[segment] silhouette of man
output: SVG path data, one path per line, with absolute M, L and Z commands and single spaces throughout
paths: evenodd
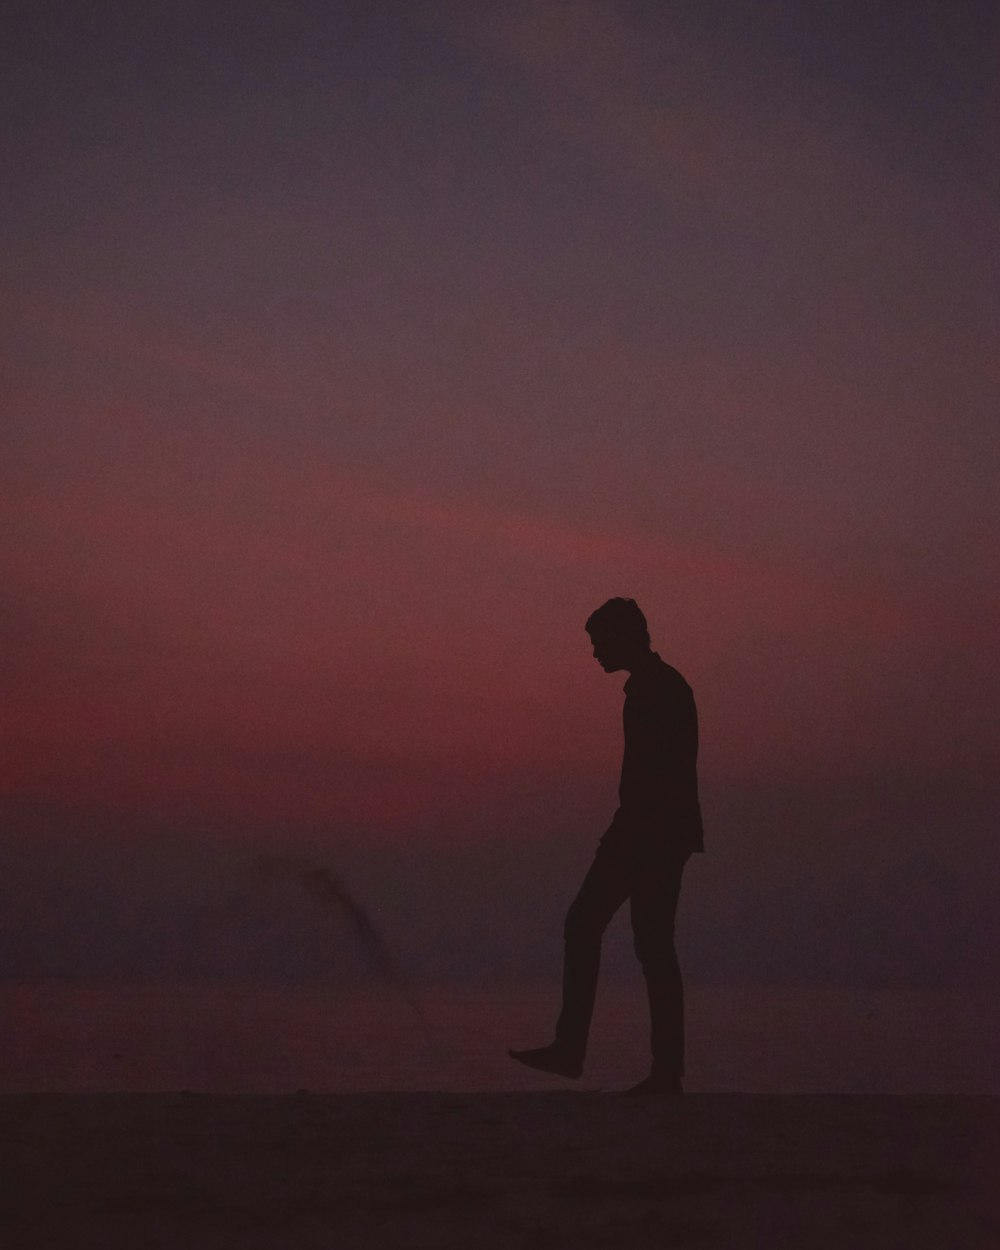
M 623 713 L 624 751 L 617 809 L 566 917 L 562 1002 L 554 1043 L 536 1050 L 510 1050 L 510 1056 L 533 1068 L 572 1078 L 581 1076 L 597 985 L 603 932 L 619 907 L 629 899 L 635 950 L 642 966 L 649 1003 L 652 1067 L 649 1077 L 625 1093 L 657 1095 L 681 1094 L 684 1068 L 683 984 L 674 944 L 674 924 L 683 870 L 690 853 L 704 850 L 696 771 L 698 732 L 696 708 L 691 688 L 680 674 L 652 651 L 645 617 L 633 599 L 612 598 L 595 611 L 586 622 L 595 658 L 608 673 L 628 670 Z

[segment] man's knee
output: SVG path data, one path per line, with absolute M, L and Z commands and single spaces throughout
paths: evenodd
M 674 941 L 674 929 L 671 925 L 658 927 L 651 931 L 644 928 L 635 929 L 633 933 L 633 945 L 636 956 L 645 970 L 667 970 L 676 967 L 677 959 Z
M 575 904 L 569 908 L 565 918 L 563 934 L 566 943 L 584 943 L 600 941 L 607 926 L 607 920 L 588 909 Z

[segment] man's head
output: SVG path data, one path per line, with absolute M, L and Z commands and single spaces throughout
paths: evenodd
M 644 615 L 633 599 L 612 598 L 595 610 L 588 619 L 585 626 L 593 644 L 594 657 L 608 673 L 631 668 L 650 652 L 650 639 Z

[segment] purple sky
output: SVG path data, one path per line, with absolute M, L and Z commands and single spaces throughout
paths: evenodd
M 258 850 L 302 852 L 346 870 L 392 931 L 433 971 L 527 976 L 555 956 L 560 915 L 615 804 L 621 689 L 591 661 L 582 622 L 610 594 L 634 595 L 647 612 L 656 648 L 691 680 L 700 706 L 707 854 L 692 876 L 683 924 L 695 975 L 942 978 L 984 971 L 996 926 L 985 883 L 997 861 L 997 367 L 998 17 L 988 3 L 315 3 L 90 7 L 16 3 L 6 26 L 3 222 L 2 637 L 4 645 L 2 953 L 19 973 L 114 967 L 126 933 L 136 968 L 195 968 L 196 909 Z

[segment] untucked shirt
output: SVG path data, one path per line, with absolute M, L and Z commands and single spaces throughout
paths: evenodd
M 623 710 L 624 750 L 619 791 L 619 807 L 611 827 L 630 836 L 692 851 L 703 851 L 703 830 L 697 783 L 698 723 L 693 691 L 681 674 L 653 651 L 646 662 L 632 672 L 624 686 L 625 698 Z

